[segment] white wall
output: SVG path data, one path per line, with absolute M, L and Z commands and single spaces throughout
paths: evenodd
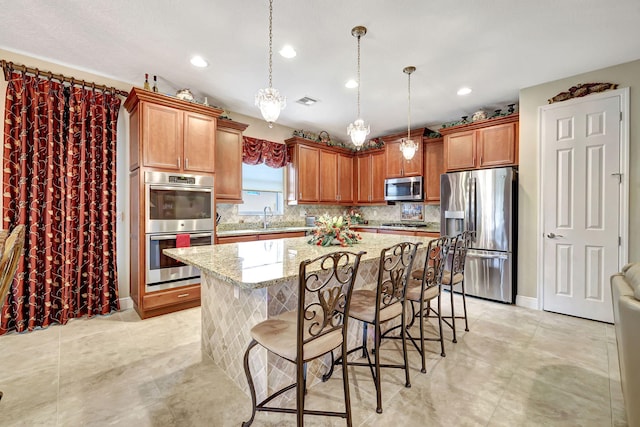
M 521 90 L 519 106 L 520 116 L 519 218 L 518 269 L 518 295 L 538 299 L 537 288 L 539 279 L 537 272 L 538 237 L 537 233 L 539 201 L 538 174 L 539 149 L 538 118 L 538 107 L 547 104 L 547 100 L 577 84 L 599 82 L 617 83 L 619 88 L 630 87 L 630 138 L 629 215 L 629 261 L 640 261 L 640 240 L 636 237 L 640 231 L 640 171 L 637 166 L 640 162 L 640 121 L 638 116 L 640 109 L 640 60 L 601 69 L 527 88 Z

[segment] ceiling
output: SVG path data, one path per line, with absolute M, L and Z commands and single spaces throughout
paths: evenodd
M 287 97 L 288 104 L 277 122 L 296 129 L 329 132 L 334 139 L 347 141 L 346 126 L 356 118 L 356 89 L 347 89 L 344 82 L 356 76 L 356 40 L 351 34 L 352 26 L 365 25 L 369 32 L 361 39 L 361 116 L 371 127 L 371 138 L 407 129 L 407 77 L 401 70 L 410 64 L 418 68 L 411 78 L 412 128 L 427 125 L 433 128 L 483 108 L 489 112 L 517 101 L 519 89 L 640 58 L 640 2 L 636 0 L 539 0 L 535 1 L 501 0 L 467 1 L 433 0 L 273 0 L 273 86 Z M 3 2 L 0 20 L 0 48 L 103 75 L 141 87 L 146 73 L 158 76 L 160 92 L 174 94 L 179 89 L 189 87 L 199 101 L 206 95 L 210 103 L 247 116 L 261 117 L 254 103 L 255 92 L 268 85 L 268 1 L 170 0 L 100 1 L 37 0 Z M 198 70 L 188 62 L 195 53 L 209 60 L 210 67 Z M 285 59 L 276 52 L 285 44 L 291 44 L 299 54 L 293 59 Z M 294 101 L 306 96 L 319 100 L 314 106 L 304 106 Z M 455 94 L 461 86 L 470 86 L 474 92 L 464 97 Z

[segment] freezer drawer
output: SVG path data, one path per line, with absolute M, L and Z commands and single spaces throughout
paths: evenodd
M 467 254 L 465 266 L 465 290 L 466 294 L 508 303 L 514 303 L 514 299 L 515 293 L 513 288 L 512 269 L 512 263 L 513 259 L 511 253 L 490 251 L 470 250 Z M 458 286 L 455 290 L 459 290 Z

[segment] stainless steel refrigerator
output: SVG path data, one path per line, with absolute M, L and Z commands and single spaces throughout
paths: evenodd
M 441 175 L 441 236 L 453 236 L 465 230 L 471 230 L 476 232 L 471 248 L 467 254 L 465 269 L 465 290 L 467 294 L 508 303 L 515 303 L 517 228 L 517 170 L 511 167 L 448 173 Z

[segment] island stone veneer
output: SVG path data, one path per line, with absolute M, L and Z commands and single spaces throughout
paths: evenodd
M 251 339 L 250 330 L 254 325 L 268 318 L 297 308 L 299 262 L 339 250 L 346 250 L 354 252 L 364 251 L 355 283 L 355 288 L 375 288 L 381 249 L 403 241 L 422 243 L 412 269 L 422 268 L 426 246 L 432 238 L 365 233 L 360 243 L 346 249 L 338 246 L 324 247 L 308 244 L 306 237 L 227 244 L 164 250 L 165 254 L 200 269 L 201 275 L 202 349 L 248 394 L 248 387 L 243 366 L 243 355 Z M 250 365 L 256 388 L 257 398 L 262 399 L 275 390 L 294 381 L 295 373 L 293 364 L 278 357 L 257 346 L 251 353 Z M 310 387 L 326 372 L 332 359 L 328 355 L 308 364 L 307 383 Z M 354 320 L 349 324 L 348 339 L 349 348 L 356 347 L 362 338 L 362 324 Z

